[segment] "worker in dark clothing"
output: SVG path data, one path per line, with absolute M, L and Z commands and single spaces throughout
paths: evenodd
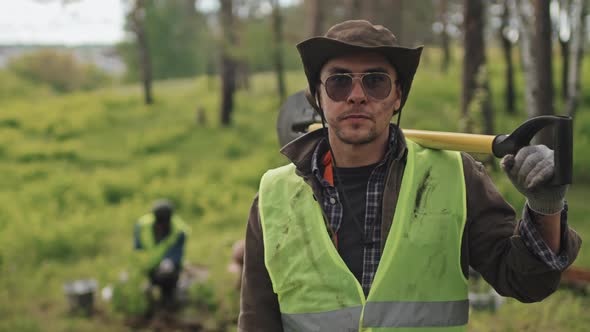
M 171 305 L 174 301 L 174 296 L 182 265 L 185 241 L 187 234 L 187 227 L 180 217 L 174 214 L 174 209 L 172 204 L 166 200 L 159 200 L 154 204 L 152 212 L 141 217 L 136 224 L 134 234 L 135 249 L 140 250 L 142 255 L 141 262 L 142 268 L 148 275 L 152 286 L 159 287 L 162 301 L 165 305 Z
M 307 97 L 326 125 L 287 144 L 281 151 L 292 163 L 265 173 L 250 211 L 246 235 L 238 332 L 319 331 L 466 331 L 469 316 L 468 283 L 469 266 L 473 267 L 501 294 L 526 302 L 540 301 L 556 290 L 562 271 L 573 262 L 579 251 L 581 239 L 567 224 L 566 185 L 552 185 L 550 181 L 554 173 L 553 151 L 542 145 L 527 146 L 502 160 L 502 167 L 513 184 L 526 198 L 522 220 L 517 222 L 514 210 L 502 197 L 480 163 L 467 154 L 426 148 L 405 137 L 399 125 L 399 117 L 409 94 L 423 48 L 401 48 L 391 30 L 367 21 L 355 20 L 334 25 L 324 36 L 308 39 L 297 46 L 308 82 Z M 398 124 L 390 123 L 395 114 Z

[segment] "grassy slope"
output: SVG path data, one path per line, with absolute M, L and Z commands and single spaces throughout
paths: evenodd
M 145 212 L 155 198 L 166 196 L 178 203 L 180 213 L 193 229 L 187 248 L 187 260 L 209 266 L 219 298 L 227 298 L 234 278 L 225 271 L 233 241 L 243 237 L 248 210 L 260 177 L 265 169 L 285 163 L 284 158 L 278 154 L 275 127 L 278 101 L 274 95 L 274 81 L 271 75 L 257 75 L 253 81 L 251 90 L 238 93 L 233 127 L 223 128 L 217 124 L 218 95 L 205 79 L 159 82 L 155 86 L 157 103 L 149 108 L 141 105 L 139 88 L 135 86 L 111 89 L 86 94 L 0 102 L 0 172 L 2 179 L 0 194 L 0 331 L 124 331 L 120 318 L 110 313 L 106 304 L 98 303 L 105 314 L 93 320 L 75 319 L 67 317 L 67 304 L 62 293 L 62 284 L 71 279 L 94 277 L 103 285 L 113 282 L 130 263 L 132 226 L 135 219 Z M 454 67 L 447 77 L 437 72 L 435 58 L 431 56 L 417 77 L 402 122 L 403 127 L 454 131 L 459 129 L 459 69 Z M 579 313 L 589 301 L 561 291 L 544 303 L 527 306 L 510 301 L 496 317 L 477 313 L 469 325 L 476 331 L 532 330 L 578 330 L 590 322 Z M 578 184 L 570 191 L 570 222 L 583 234 L 590 234 L 590 227 L 585 220 L 590 208 L 585 202 L 590 192 L 590 186 Z M 581 112 L 577 126 L 576 156 L 579 169 L 585 170 L 585 151 L 590 135 L 590 118 Z M 524 114 L 511 117 L 502 116 L 498 121 L 499 132 L 508 130 L 524 119 Z M 523 202 L 500 174 L 497 183 L 517 207 Z M 289 75 L 288 85 L 293 93 L 303 86 L 303 76 L 298 73 Z M 209 122 L 201 127 L 195 124 L 195 111 L 199 106 L 205 109 Z M 501 67 L 492 67 L 493 87 L 499 92 Z M 590 250 L 583 250 L 577 263 L 590 268 Z M 501 103 L 498 92 L 494 104 Z M 231 305 L 226 303 L 226 311 L 232 311 Z

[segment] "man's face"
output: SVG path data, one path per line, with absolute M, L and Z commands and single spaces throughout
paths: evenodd
M 327 95 L 324 84 L 320 85 L 318 89 L 320 96 L 320 103 L 328 123 L 331 139 L 336 139 L 346 144 L 359 145 L 368 144 L 383 136 L 388 134 L 388 128 L 391 118 L 401 103 L 401 90 L 396 82 L 397 75 L 394 69 L 384 56 L 377 53 L 369 52 L 338 57 L 330 60 L 323 66 L 320 75 L 321 81 L 325 83 L 326 79 L 332 75 L 342 73 L 359 73 L 380 72 L 388 74 L 392 82 L 390 95 L 383 99 L 377 99 L 366 94 L 360 79 L 354 79 L 351 92 L 343 101 L 335 101 Z

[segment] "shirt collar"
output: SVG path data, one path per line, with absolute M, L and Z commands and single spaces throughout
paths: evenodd
M 324 169 L 324 163 L 323 163 L 325 154 L 329 151 L 328 142 L 326 136 L 320 140 L 320 141 L 316 146 L 311 159 L 311 163 L 312 173 L 318 180 L 321 183 L 325 186 L 330 184 L 324 177 L 323 171 Z M 386 161 L 390 159 L 397 149 L 398 148 L 397 139 L 400 135 L 396 132 L 399 130 L 397 126 L 390 124 L 389 136 L 389 140 L 386 152 L 383 158 L 376 167 L 382 166 Z

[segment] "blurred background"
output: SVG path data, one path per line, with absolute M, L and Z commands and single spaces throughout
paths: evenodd
M 590 204 L 590 94 L 590 59 L 584 55 L 590 39 L 588 0 L 364 0 L 0 0 L 0 331 L 234 331 L 239 307 L 239 264 L 234 257 L 245 231 L 249 209 L 263 171 L 287 163 L 278 152 L 277 117 L 286 98 L 306 86 L 295 44 L 311 36 L 321 35 L 332 25 L 346 19 L 366 19 L 390 28 L 403 46 L 426 45 L 401 124 L 403 128 L 491 134 L 507 134 L 531 116 L 550 114 L 574 117 L 574 174 L 568 195 L 570 224 L 586 239 L 590 234 Z M 142 294 L 124 289 L 146 284 L 130 277 L 138 266 L 133 244 L 134 224 L 160 198 L 169 198 L 190 229 L 185 246 L 180 305 L 173 313 L 144 315 Z M 590 324 L 589 278 L 590 250 L 585 246 L 557 292 L 541 303 L 526 305 L 510 299 L 494 299 L 471 312 L 469 331 L 587 331 Z M 480 155 L 502 193 L 519 212 L 524 201 L 499 170 L 498 161 Z M 474 293 L 488 294 L 485 285 L 474 285 Z

